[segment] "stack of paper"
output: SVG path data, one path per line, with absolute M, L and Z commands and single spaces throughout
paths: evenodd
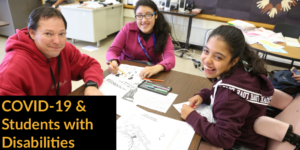
M 285 37 L 286 42 L 287 46 L 298 47 L 300 48 L 300 45 L 297 39 L 288 37 Z
M 248 23 L 244 21 L 239 20 L 235 20 L 233 21 L 229 21 L 228 24 L 236 27 L 244 31 L 248 31 L 256 29 L 254 28 L 256 27 L 252 24 Z
M 269 41 L 273 43 L 278 43 L 285 42 L 285 38 L 283 37 L 282 33 L 276 33 L 270 30 L 267 30 L 261 27 L 262 28 L 255 29 L 251 31 L 243 31 L 245 39 L 248 44 L 251 44 L 259 42 L 261 40 L 265 40 Z
M 282 48 L 285 47 L 277 44 L 275 44 L 269 41 L 265 40 L 260 40 L 259 43 L 262 44 L 268 45 L 269 47 L 276 48 Z

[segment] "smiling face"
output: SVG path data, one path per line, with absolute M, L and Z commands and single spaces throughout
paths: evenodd
M 155 26 L 155 21 L 157 18 L 158 17 L 157 14 L 154 15 L 150 18 L 152 19 L 146 19 L 144 16 L 141 20 L 137 19 L 136 20 L 138 28 L 139 28 L 143 33 L 148 34 L 153 32 L 154 24 Z M 136 10 L 136 15 L 142 15 L 153 14 L 154 11 L 151 7 L 147 6 L 141 6 L 143 5 L 139 6 Z
M 66 32 L 65 25 L 62 19 L 58 17 L 52 17 L 46 19 L 40 18 L 38 22 L 38 25 L 36 31 L 30 28 L 29 31 L 31 38 L 33 39 L 36 46 L 48 60 L 59 55 L 61 51 L 65 46 L 66 38 Z
M 221 74 L 226 72 L 238 62 L 239 58 L 234 59 L 231 63 L 230 61 L 232 57 L 231 53 L 230 53 L 228 45 L 218 36 L 212 36 L 204 47 L 203 53 L 202 51 L 201 59 L 204 66 L 204 75 L 209 78 L 219 78 Z

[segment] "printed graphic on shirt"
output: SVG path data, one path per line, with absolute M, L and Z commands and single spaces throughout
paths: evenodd
M 242 88 L 238 87 L 228 84 L 221 83 L 220 85 L 219 83 L 219 87 L 227 88 L 228 89 L 232 91 L 241 97 L 249 102 L 262 105 L 267 105 L 269 104 L 271 99 L 272 99 L 272 96 L 262 96 L 261 94 L 247 90 L 246 90 Z

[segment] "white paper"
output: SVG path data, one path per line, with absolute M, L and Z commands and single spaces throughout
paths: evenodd
M 102 84 L 99 88 L 100 91 L 105 95 L 116 95 L 117 99 L 117 110 L 116 114 L 120 115 L 121 116 L 125 113 L 130 111 L 132 107 L 136 105 L 132 99 L 132 101 L 126 100 L 123 99 L 123 96 L 131 90 L 135 88 L 137 88 L 137 84 L 132 83 L 123 81 L 115 80 L 112 76 L 114 75 L 110 75 L 105 78 L 104 79 Z
M 256 29 L 252 31 L 244 32 L 244 36 L 247 43 L 250 44 L 256 43 L 261 40 L 265 40 L 269 41 L 273 43 L 276 43 L 285 42 L 285 40 L 281 32 L 277 33 L 276 33 L 270 30 L 267 30 L 262 27 L 257 29 Z
M 139 67 L 123 64 L 121 64 L 118 68 L 123 71 L 126 75 L 125 75 L 120 71 L 118 71 L 115 75 L 111 74 L 113 78 L 117 80 L 128 81 L 136 83 L 141 83 L 143 81 L 142 78 L 139 77 L 140 72 L 145 68 L 143 67 Z
M 144 149 L 151 150 L 187 150 L 195 133 L 192 127 L 185 122 L 176 120 L 158 115 L 148 112 L 136 107 L 131 112 L 124 115 L 117 120 L 117 149 L 144 150 Z
M 104 3 L 108 4 L 108 3 L 119 4 L 121 3 L 115 0 L 106 0 Z M 123 2 L 125 4 L 125 2 Z M 126 3 L 127 3 L 127 2 Z
M 88 46 L 84 46 L 86 47 L 82 47 L 82 49 L 92 52 L 92 51 L 99 50 L 99 48 L 98 47 Z
M 119 71 L 116 75 L 112 74 L 110 74 L 106 77 L 104 79 L 102 84 L 99 88 L 100 91 L 105 95 L 116 95 L 117 97 L 117 111 L 116 113 L 121 116 L 126 113 L 131 111 L 134 106 L 136 105 L 136 101 L 134 98 L 134 96 L 137 91 L 138 86 L 143 80 L 138 76 L 141 70 L 145 68 L 141 67 L 138 67 L 124 64 L 120 64 L 119 69 L 120 69 L 128 75 L 126 77 L 124 74 Z
M 195 109 L 201 116 L 206 117 L 209 122 L 212 122 L 211 118 L 212 112 L 212 111 L 209 105 L 203 104 L 201 104 Z M 181 113 L 182 105 L 185 104 L 189 105 L 189 101 L 181 103 L 178 104 L 175 104 L 173 105 L 178 112 Z
M 120 150 L 149 150 L 153 149 L 154 150 L 154 146 L 160 144 L 158 144 L 159 140 L 158 138 L 160 134 L 157 129 L 159 128 L 159 124 L 150 118 L 147 117 L 147 112 L 142 112 L 134 111 L 133 113 L 129 113 L 123 116 L 117 120 L 117 149 Z
M 179 94 L 169 93 L 167 96 L 153 92 L 138 88 L 138 90 L 134 96 L 135 97 L 133 98 L 137 100 L 137 104 L 151 109 L 165 113 L 167 112 L 167 111 L 178 95 Z
M 300 48 L 300 45 L 297 39 L 288 37 L 285 37 L 286 42 L 287 46 L 298 47 Z

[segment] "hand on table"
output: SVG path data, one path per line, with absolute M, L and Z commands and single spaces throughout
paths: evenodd
M 195 109 L 196 108 L 201 104 L 203 100 L 201 96 L 200 95 L 196 95 L 192 97 L 189 99 L 189 105 L 190 107 L 194 105 L 196 106 L 193 107 L 191 107 Z
M 299 84 L 300 80 L 300 75 L 296 75 L 296 74 L 292 72 L 293 74 L 292 78 L 293 77 Z M 299 69 L 298 71 L 300 71 Z
M 113 73 L 111 74 L 116 74 L 117 73 L 119 68 L 118 69 L 118 64 L 116 60 L 115 60 L 111 61 L 111 63 L 113 65 L 109 65 L 108 68 L 109 72 Z
M 93 86 L 89 86 L 85 88 L 84 93 L 85 96 L 90 95 L 105 95 L 99 90 L 97 90 L 99 89 Z
M 139 77 L 144 78 L 148 78 L 158 73 L 159 73 L 159 72 L 164 70 L 164 67 L 161 65 L 156 65 L 154 66 L 148 66 L 146 67 L 140 72 Z
M 194 112 L 194 109 L 188 105 L 184 104 L 183 105 L 181 109 L 181 119 L 182 117 L 185 121 L 187 117 L 193 110 Z

